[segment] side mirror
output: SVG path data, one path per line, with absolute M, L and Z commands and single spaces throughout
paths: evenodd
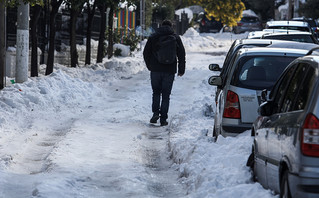
M 258 114 L 261 116 L 270 116 L 272 113 L 272 102 L 268 101 L 263 103 L 259 106 L 258 110 Z
M 221 86 L 222 84 L 222 78 L 219 76 L 211 76 L 208 81 L 209 84 L 212 85 L 217 86 Z
M 218 64 L 210 64 L 209 66 L 209 70 L 214 71 L 221 71 L 221 69 Z

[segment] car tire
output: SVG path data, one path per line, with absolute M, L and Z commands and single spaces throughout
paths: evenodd
M 289 185 L 288 178 L 288 170 L 285 170 L 281 179 L 280 190 L 280 198 L 292 198 Z
M 218 138 L 218 134 L 214 126 L 213 130 L 213 134 L 212 135 L 214 143 L 215 142 L 216 142 Z

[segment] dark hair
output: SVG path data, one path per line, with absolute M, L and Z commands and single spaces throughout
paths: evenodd
M 172 22 L 169 20 L 165 20 L 161 22 L 163 23 L 160 25 L 164 26 L 167 26 L 172 27 Z

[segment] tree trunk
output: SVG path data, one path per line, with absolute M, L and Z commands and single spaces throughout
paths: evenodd
M 6 18 L 6 10 L 5 3 L 4 1 L 0 1 L 0 89 L 3 89 L 5 86 L 5 78 L 6 56 L 6 22 L 5 24 Z
M 88 24 L 87 28 L 87 32 L 86 47 L 86 51 L 85 64 L 89 65 L 90 63 L 91 65 L 91 46 L 92 30 L 92 25 L 95 12 L 96 5 L 94 1 L 93 7 L 92 5 L 92 9 L 89 5 L 88 8 L 88 20 L 87 24 Z
M 76 23 L 77 17 L 79 12 L 77 10 L 71 9 L 71 16 L 70 22 L 71 20 L 70 37 L 70 45 L 71 63 L 71 67 L 76 67 L 78 64 L 78 55 L 76 47 Z
M 101 17 L 100 31 L 99 38 L 98 48 L 97 57 L 97 63 L 101 63 L 103 61 L 104 53 L 104 43 L 105 39 L 106 21 L 106 4 L 104 3 L 99 6 L 98 7 L 100 11 Z M 113 20 L 113 17 L 112 18 Z
M 54 0 L 52 0 L 51 3 L 52 9 L 50 13 L 49 36 L 49 46 L 48 53 L 47 66 L 45 75 L 48 75 L 52 73 L 53 71 L 54 58 L 55 42 L 55 34 L 56 32 L 55 21 L 58 10 L 63 1 L 64 0 L 58 0 L 60 1 Z
M 113 55 L 113 18 L 114 12 L 114 8 L 113 4 L 110 8 L 109 17 L 110 21 L 109 19 L 108 30 L 109 35 L 108 38 L 108 44 L 109 42 L 107 50 L 108 58 L 109 60 Z
M 37 27 L 38 19 L 39 19 L 42 8 L 40 5 L 35 5 L 32 10 L 33 16 L 32 14 L 31 25 L 31 46 L 32 44 L 31 53 L 31 77 L 39 76 L 38 75 L 38 55 L 37 50 L 38 46 L 37 37 Z

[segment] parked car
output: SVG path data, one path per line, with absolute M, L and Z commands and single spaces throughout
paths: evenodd
M 313 43 L 317 44 L 319 43 L 315 36 L 311 33 L 309 32 L 291 31 L 286 31 L 288 32 L 273 33 L 265 34 L 261 36 L 262 39 L 281 40 L 295 41 L 298 42 Z
M 258 39 L 262 38 L 263 35 L 267 35 L 269 34 L 276 33 L 287 32 L 287 30 L 281 29 L 264 29 L 261 31 L 256 31 L 250 32 L 247 36 L 248 39 Z M 288 31 L 292 32 L 295 30 L 289 30 Z
M 298 57 L 303 56 L 308 52 L 305 50 L 283 48 L 256 47 L 254 48 L 244 48 L 237 51 L 232 57 L 226 71 L 222 74 L 218 76 L 211 76 L 209 79 L 209 84 L 219 87 L 219 92 L 216 96 L 216 111 L 214 119 L 214 125 L 213 136 L 216 141 L 219 134 L 225 136 L 235 136 L 244 131 L 250 130 L 253 122 L 258 115 L 257 110 L 260 104 L 261 91 L 265 89 L 270 90 L 275 83 L 281 73 L 286 67 L 291 62 Z M 210 67 L 210 69 L 215 70 L 218 68 L 216 64 Z
M 214 17 L 210 17 L 210 19 L 204 14 L 203 14 L 199 22 L 199 29 L 200 33 L 215 33 L 219 32 L 223 28 L 223 24 L 219 21 L 215 20 Z
M 303 21 L 307 22 L 312 29 L 314 33 L 315 33 L 317 38 L 319 37 L 319 25 L 317 21 L 311 18 L 299 17 L 298 18 L 294 18 L 291 20 L 296 21 Z
M 262 103 L 258 109 L 259 115 L 253 124 L 252 133 L 254 135 L 253 152 L 248 161 L 247 165 L 251 166 L 253 171 L 253 176 L 262 186 L 280 194 L 280 197 L 300 197 L 304 198 L 309 197 L 319 197 L 319 88 L 319 54 L 311 56 L 312 50 L 306 56 L 298 58 L 287 67 L 274 86 L 267 99 L 267 92 L 263 91 L 263 99 L 267 101 Z
M 262 24 L 257 16 L 243 16 L 241 20 L 236 24 L 238 25 L 234 27 L 234 33 L 238 34 L 241 33 L 249 31 L 259 31 L 263 29 Z
M 293 30 L 304 31 L 309 32 L 313 32 L 311 28 L 307 22 L 297 21 L 268 21 L 266 24 L 266 29 L 276 29 Z
M 239 49 L 250 47 L 248 48 L 255 47 L 263 47 L 276 43 L 283 43 L 280 41 L 274 41 L 263 39 L 264 40 L 258 39 L 260 40 L 244 39 L 238 39 L 233 42 L 227 54 L 222 67 L 221 69 L 218 64 L 211 64 L 210 66 L 210 70 L 215 71 L 220 71 L 220 75 L 222 82 L 221 86 L 217 86 L 216 93 L 215 101 L 217 104 L 217 95 L 218 97 L 220 91 L 225 85 L 225 84 L 227 77 L 231 59 L 235 56 Z

